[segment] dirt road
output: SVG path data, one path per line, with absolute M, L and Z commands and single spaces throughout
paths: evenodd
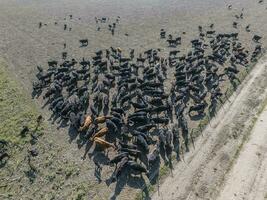
M 262 199 L 259 197 L 265 195 L 262 190 L 266 187 L 266 180 L 262 177 L 266 173 L 264 166 L 266 166 L 266 150 L 260 146 L 266 142 L 266 133 L 264 136 L 264 127 L 259 127 L 259 124 L 264 122 L 259 121 L 252 133 L 248 143 L 245 146 L 239 157 L 239 154 L 257 119 L 258 113 L 262 110 L 264 99 L 266 99 L 267 77 L 267 57 L 265 56 L 255 67 L 250 74 L 236 92 L 224 106 L 203 133 L 203 137 L 200 137 L 196 143 L 194 152 L 193 150 L 185 156 L 185 162 L 179 163 L 173 172 L 173 176 L 169 176 L 160 187 L 159 194 L 156 192 L 151 199 L 162 199 L 166 200 L 173 199 L 216 199 L 221 192 L 220 199 L 239 199 L 243 197 L 254 199 Z M 260 118 L 260 120 L 265 117 L 266 121 L 266 110 Z M 249 163 L 244 169 L 244 162 Z M 260 185 L 257 188 L 253 187 L 254 184 Z M 242 182 L 245 174 L 246 181 Z M 259 144 L 254 147 L 255 142 Z M 254 156 L 256 151 L 258 155 Z M 254 148 L 250 151 L 251 146 Z M 247 194 L 243 193 L 247 190 Z
M 267 133 L 266 135 L 267 127 L 267 109 L 266 107 L 259 117 L 247 142 L 242 149 L 240 154 L 233 167 L 229 174 L 227 176 L 224 187 L 218 199 L 220 200 L 229 199 L 252 199 L 250 200 L 259 199 L 267 199 L 267 141 Z

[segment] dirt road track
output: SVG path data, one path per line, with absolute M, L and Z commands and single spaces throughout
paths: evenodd
M 196 143 L 195 151 L 193 150 L 185 156 L 185 162 L 179 163 L 173 172 L 173 176 L 169 176 L 160 187 L 159 196 L 157 191 L 152 197 L 152 199 L 177 200 L 188 199 L 216 199 L 222 188 L 225 182 L 230 184 L 233 177 L 227 181 L 227 172 L 234 173 L 236 171 L 230 172 L 239 154 L 244 142 L 250 133 L 252 128 L 263 105 L 264 99 L 266 99 L 267 77 L 267 56 L 265 56 L 255 67 L 240 86 L 235 93 L 224 106 L 203 133 L 203 137 L 200 137 Z M 254 174 L 250 180 L 261 181 L 260 177 L 257 177 L 257 166 L 255 167 L 250 163 L 251 169 Z M 266 173 L 264 170 L 264 162 L 262 168 L 262 173 Z M 222 195 L 222 199 L 236 199 L 234 198 L 224 198 Z M 228 193 L 227 186 L 224 191 Z M 260 137 L 265 137 L 262 132 Z M 252 157 L 251 162 L 256 158 Z M 234 186 L 229 186 L 230 190 Z M 255 192 L 260 195 L 256 190 Z M 266 133 L 265 138 L 266 141 Z
M 242 199 L 256 200 L 267 199 L 267 141 L 267 109 L 266 107 L 259 117 L 247 142 L 242 149 L 240 154 L 234 166 L 227 176 L 227 180 L 223 189 L 218 199 L 220 200 L 231 199 L 241 200 Z

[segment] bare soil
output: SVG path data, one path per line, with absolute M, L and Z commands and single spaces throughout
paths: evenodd
M 81 160 L 85 148 L 79 148 L 75 140 L 71 141 L 71 137 L 65 129 L 57 129 L 57 125 L 49 122 L 50 113 L 45 109 L 41 109 L 43 104 L 42 100 L 30 101 L 30 96 L 32 89 L 32 82 L 35 78 L 36 70 L 36 65 L 46 66 L 48 59 L 60 59 L 62 51 L 67 51 L 70 57 L 78 59 L 90 57 L 95 50 L 107 48 L 111 46 L 119 47 L 127 51 L 132 47 L 138 52 L 153 48 L 161 48 L 163 53 L 170 50 L 165 42 L 159 39 L 159 30 L 164 27 L 168 33 L 175 34 L 182 36 L 182 43 L 181 50 L 187 50 L 190 45 L 190 40 L 198 36 L 198 24 L 207 27 L 213 23 L 217 32 L 229 32 L 238 31 L 240 35 L 240 40 L 248 50 L 252 51 L 251 39 L 254 34 L 263 35 L 262 42 L 263 46 L 267 46 L 267 28 L 266 24 L 267 14 L 266 10 L 267 6 L 266 2 L 260 5 L 255 0 L 189 0 L 168 0 L 164 1 L 140 0 L 123 1 L 117 0 L 56 0 L 42 0 L 38 1 L 30 0 L 0 0 L 0 54 L 6 61 L 6 67 L 10 74 L 9 76 L 17 82 L 21 91 L 25 92 L 28 98 L 28 104 L 36 106 L 39 112 L 43 114 L 48 125 L 47 132 L 39 146 L 41 152 L 40 156 L 35 162 L 40 172 L 34 184 L 30 184 L 27 178 L 17 180 L 28 168 L 23 159 L 29 147 L 25 146 L 18 156 L 20 166 L 17 172 L 8 175 L 8 180 L 15 180 L 9 186 L 8 195 L 0 193 L 3 197 L 9 199 L 86 199 L 89 195 L 89 199 L 107 199 L 111 196 L 115 186 L 106 187 L 105 183 L 98 184 L 94 176 L 94 165 L 91 159 Z M 245 133 L 239 131 L 251 126 L 250 119 L 255 116 L 263 98 L 263 93 L 266 81 L 266 73 L 257 69 L 262 67 L 257 67 L 247 78 L 246 84 L 253 84 L 249 89 L 245 89 L 246 93 L 236 101 L 235 98 L 242 88 L 232 98 L 230 103 L 224 106 L 222 113 L 233 113 L 228 115 L 219 113 L 212 123 L 223 129 L 216 128 L 215 134 L 208 130 L 198 141 L 195 149 L 186 155 L 186 163 L 180 163 L 174 172 L 174 176 L 178 172 L 177 185 L 173 183 L 174 179 L 168 178 L 165 184 L 171 183 L 169 189 L 175 193 L 174 197 L 194 199 L 208 197 L 212 199 L 219 193 L 214 184 L 221 183 L 224 178 L 222 175 L 225 170 L 229 170 L 238 147 L 242 143 Z M 101 26 L 101 31 L 97 31 L 94 18 L 105 16 L 113 20 L 120 15 L 121 21 L 115 33 L 112 37 L 105 24 Z M 136 191 L 128 187 L 120 194 L 119 199 L 134 199 Z M 236 31 L 231 27 L 236 14 L 242 13 L 244 7 L 244 19 Z M 89 46 L 85 48 L 79 48 L 79 39 L 89 38 Z M 161 188 L 162 198 L 168 189 L 163 183 Z M 251 24 L 251 32 L 247 34 L 244 30 L 247 24 Z M 66 23 L 73 30 L 64 31 L 62 26 Z M 39 21 L 48 24 L 39 30 L 38 26 Z M 232 10 L 226 9 L 229 4 L 234 5 Z M 73 14 L 73 19 L 69 21 L 68 14 Z M 217 149 L 224 152 L 217 156 Z M 231 146 L 224 149 L 225 143 Z M 163 199 L 172 198 L 172 194 Z M 232 104 L 239 105 L 232 109 Z M 68 46 L 63 49 L 64 42 Z

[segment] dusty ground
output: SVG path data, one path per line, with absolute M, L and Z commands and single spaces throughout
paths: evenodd
M 265 125 L 259 128 L 259 123 L 262 123 L 262 117 L 266 116 L 266 111 L 260 116 L 255 128 L 251 134 L 251 130 L 260 112 L 265 104 L 267 91 L 267 57 L 265 56 L 254 68 L 250 74 L 221 110 L 213 120 L 203 133 L 203 137 L 200 137 L 196 144 L 195 150 L 189 153 L 185 157 L 185 163 L 180 163 L 173 172 L 173 176 L 169 176 L 160 187 L 159 194 L 155 193 L 152 199 L 182 199 L 216 199 L 221 192 L 220 199 L 263 199 L 255 197 L 264 197 L 266 190 L 266 174 L 264 166 L 266 147 L 266 132 Z M 257 145 L 257 149 L 249 149 L 251 145 Z M 242 146 L 249 136 L 248 145 Z M 255 181 L 259 181 L 257 185 Z
M 266 145 L 267 141 L 267 136 L 266 132 L 267 128 L 267 108 L 265 107 L 264 111 L 260 115 L 252 131 L 250 136 L 241 150 L 240 154 L 235 163 L 232 169 L 228 174 L 222 190 L 219 196 L 218 200 L 231 199 L 251 199 L 249 200 L 258 199 L 267 199 L 267 149 Z
M 251 34 L 241 31 L 240 39 L 250 51 L 251 37 L 255 34 L 266 36 L 267 30 L 266 21 L 267 17 L 266 2 L 260 5 L 253 0 L 189 0 L 168 0 L 164 1 L 156 0 L 134 0 L 130 1 L 110 0 L 79 0 L 75 1 L 67 0 L 43 0 L 39 1 L 27 0 L 0 0 L 0 55 L 5 58 L 8 71 L 15 79 L 29 99 L 32 88 L 31 84 L 36 72 L 36 65 L 46 66 L 47 60 L 60 58 L 64 43 L 68 44 L 66 50 L 72 56 L 78 59 L 88 56 L 97 49 L 113 46 L 127 50 L 134 47 L 138 51 L 159 47 L 164 50 L 169 50 L 166 43 L 159 39 L 159 30 L 164 27 L 168 33 L 181 35 L 183 43 L 182 49 L 188 49 L 190 39 L 197 37 L 198 25 L 207 27 L 210 23 L 215 23 L 215 29 L 219 32 L 233 32 L 232 24 L 235 14 L 239 14 L 244 7 L 244 19 L 238 31 L 243 30 L 247 24 L 251 24 Z M 19 193 L 22 199 L 33 198 L 34 194 L 40 199 L 74 199 L 80 195 L 82 198 L 90 193 L 90 198 L 101 199 L 109 199 L 114 186 L 110 188 L 103 187 L 104 183 L 98 185 L 93 175 L 94 169 L 92 161 L 88 160 L 84 161 L 80 159 L 84 152 L 84 148 L 78 149 L 75 140 L 70 143 L 70 137 L 64 129 L 57 130 L 55 125 L 51 125 L 48 121 L 50 128 L 43 140 L 43 144 L 40 148 L 45 152 L 37 163 L 42 163 L 45 159 L 50 167 L 40 164 L 40 170 L 45 170 L 37 178 L 36 184 L 30 185 Z M 176 192 L 181 197 L 192 195 L 191 199 L 196 198 L 193 191 L 197 191 L 199 196 L 205 196 L 203 191 L 223 176 L 210 176 L 208 167 L 205 176 L 211 178 L 201 180 L 202 168 L 198 168 L 198 173 L 185 164 L 179 164 L 177 170 L 181 170 L 183 181 L 189 184 L 185 184 Z M 243 121 L 237 117 L 235 129 L 227 128 L 227 134 L 206 134 L 205 138 L 200 138 L 199 143 L 208 140 L 207 147 L 200 147 L 213 152 L 211 147 L 219 150 L 223 145 L 224 141 L 232 140 L 233 130 L 240 131 Z M 114 37 L 104 28 L 100 32 L 96 31 L 94 17 L 106 16 L 115 19 L 118 15 L 122 18 Z M 198 159 L 198 163 L 203 163 L 215 156 L 217 160 L 216 165 L 220 165 L 227 160 L 228 165 L 223 166 L 222 171 L 229 168 L 232 159 L 227 156 L 218 159 L 216 155 L 203 153 Z M 260 99 L 255 103 L 256 99 L 260 98 L 256 91 L 254 102 L 248 111 L 244 110 L 244 119 L 253 116 L 254 106 L 258 105 Z M 79 48 L 78 39 L 88 38 L 90 45 L 86 48 Z M 50 113 L 40 109 L 43 102 L 35 101 L 28 104 L 35 104 L 47 119 L 49 119 Z M 201 154 L 198 147 L 185 158 L 188 163 L 196 154 Z M 128 188 L 118 197 L 122 199 L 129 199 Z M 237 146 L 225 149 L 231 156 L 235 150 Z M 48 24 L 39 30 L 37 24 L 41 21 Z M 62 31 L 65 22 L 73 31 Z M 20 186 L 29 184 L 27 178 L 20 182 Z M 263 46 L 267 46 L 267 37 L 262 37 Z M 73 20 L 64 20 L 69 14 L 73 14 Z M 197 184 L 192 188 L 189 182 L 194 179 Z M 227 4 L 233 4 L 232 11 L 227 10 Z M 65 177 L 70 171 L 72 175 L 70 179 Z M 9 192 L 16 195 L 17 188 Z M 239 144 L 239 136 L 233 141 Z M 219 193 L 211 190 L 212 195 Z M 16 173 L 9 178 L 16 178 Z M 195 169 L 203 165 L 195 165 Z M 58 25 L 53 25 L 56 20 Z M 187 32 L 183 36 L 182 32 Z M 129 34 L 128 38 L 125 33 Z

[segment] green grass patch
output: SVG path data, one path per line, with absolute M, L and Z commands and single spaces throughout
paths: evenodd
M 37 125 L 36 120 L 39 114 L 37 108 L 34 103 L 23 91 L 23 87 L 16 82 L 16 78 L 11 76 L 7 70 L 7 66 L 5 62 L 0 58 L 0 139 L 5 140 L 12 144 L 19 145 L 23 144 L 30 140 L 30 136 L 22 137 L 20 135 L 21 129 L 22 131 L 23 126 L 28 126 L 29 130 L 36 132 L 33 134 L 38 135 L 42 134 L 43 128 L 42 126 L 36 129 Z

